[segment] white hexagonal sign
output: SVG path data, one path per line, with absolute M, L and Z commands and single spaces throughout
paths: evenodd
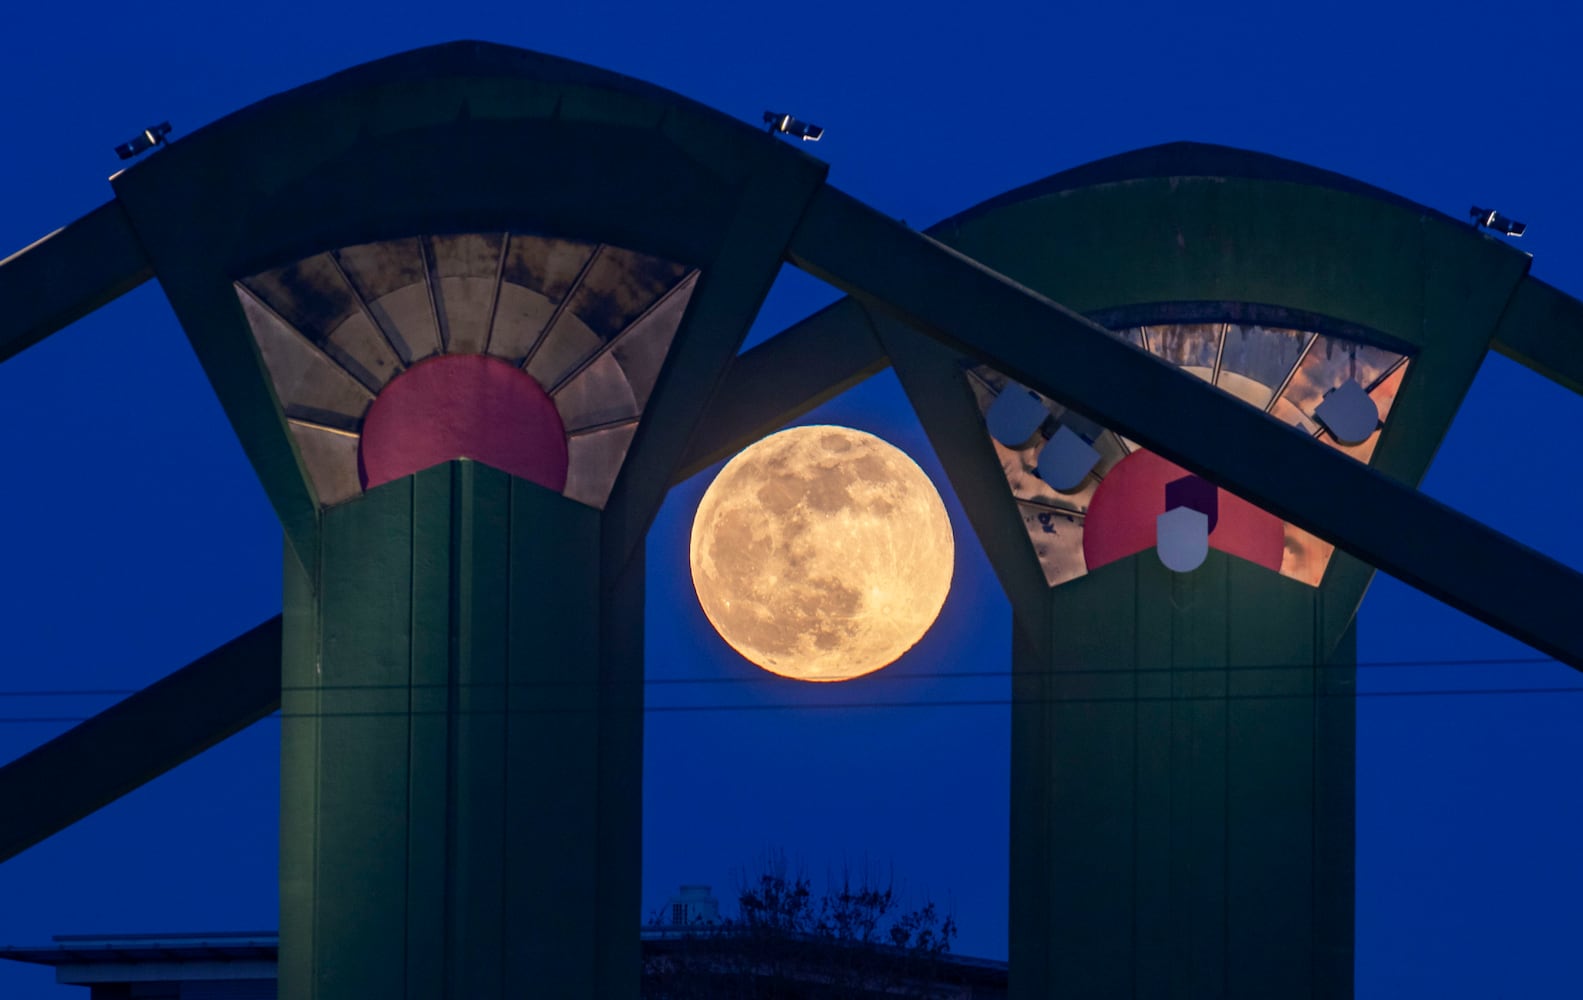
M 1157 552 L 1163 564 L 1172 571 L 1182 573 L 1189 572 L 1201 566 L 1208 556 L 1209 522 L 1205 513 L 1184 506 L 1168 510 L 1157 517 Z

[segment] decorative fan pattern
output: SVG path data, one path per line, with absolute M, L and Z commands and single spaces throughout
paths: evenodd
M 1269 326 L 1225 323 L 1142 325 L 1112 332 L 1115 336 L 1168 361 L 1365 463 L 1371 458 L 1410 361 L 1405 356 L 1377 347 L 1315 332 Z M 1048 436 L 1040 432 L 1024 447 L 1013 449 L 989 436 L 1049 584 L 1054 586 L 1084 575 L 1083 526 L 1087 509 L 1100 480 L 1137 445 L 1107 428 L 1091 442 L 1101 458 L 1091 473 L 1072 492 L 1055 491 L 1035 471 Z M 1355 377 L 1379 410 L 1380 428 L 1359 445 L 1343 445 L 1312 416 L 1327 392 Z M 1281 574 L 1317 586 L 1333 552 L 1333 546 L 1288 523 Z M 966 375 L 984 415 L 1011 381 L 986 365 L 967 368 Z M 1065 415 L 1065 408 L 1054 400 L 1042 399 L 1055 424 Z
M 486 354 L 523 368 L 552 399 L 566 431 L 569 463 L 565 496 L 603 508 L 695 287 L 698 271 L 616 246 L 511 233 L 466 233 L 412 237 L 341 248 L 246 278 L 235 286 L 316 495 L 327 506 L 360 495 L 358 460 L 363 420 L 378 393 L 413 364 L 435 355 Z

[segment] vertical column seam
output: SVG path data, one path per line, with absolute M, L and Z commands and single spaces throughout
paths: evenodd
M 408 512 L 409 516 L 408 635 L 406 771 L 407 785 L 404 807 L 403 928 L 407 941 L 411 941 L 412 924 L 411 897 L 412 892 L 413 788 L 413 743 L 417 735 L 416 730 L 414 696 L 415 652 L 417 643 L 416 614 L 418 592 L 417 571 L 418 494 L 415 477 L 408 477 L 406 488 L 409 493 Z M 405 954 L 401 993 L 410 1000 L 411 980 L 411 955 Z
M 1310 688 L 1310 940 L 1310 978 L 1311 994 L 1315 992 L 1312 988 L 1320 976 L 1323 909 L 1321 905 L 1321 866 L 1325 863 L 1320 852 L 1320 817 L 1324 804 L 1320 788 L 1320 755 L 1323 748 L 1320 733 L 1322 721 L 1321 700 L 1327 696 L 1328 668 L 1323 664 L 1327 613 L 1325 594 L 1322 588 L 1315 593 L 1315 613 L 1312 618 L 1314 660 L 1318 662 L 1313 670 Z
M 1132 677 L 1132 729 L 1133 751 L 1131 821 L 1132 834 L 1130 903 L 1131 921 L 1131 942 L 1132 996 L 1137 1000 L 1139 988 L 1140 946 L 1139 936 L 1139 881 L 1140 825 L 1139 821 L 1141 792 L 1140 770 L 1141 764 L 1139 670 L 1142 664 L 1139 646 L 1139 592 L 1138 571 L 1134 568 L 1133 602 L 1132 653 L 1131 657 Z
M 501 847 L 499 890 L 499 917 L 501 926 L 499 966 L 503 983 L 509 980 L 509 893 L 512 846 L 511 827 L 512 805 L 510 796 L 512 755 L 511 750 L 513 722 L 512 708 L 513 652 L 513 603 L 515 506 L 518 489 L 516 477 L 507 477 L 506 482 L 504 603 L 505 611 L 503 646 L 505 662 L 501 666 L 502 689 L 501 775 L 502 779 L 500 816 L 501 830 Z
M 442 901 L 445 910 L 442 921 L 443 976 L 442 995 L 447 998 L 455 997 L 455 975 L 459 957 L 452 948 L 454 919 L 456 915 L 454 868 L 458 736 L 460 708 L 457 669 L 461 627 L 457 582 L 462 544 L 461 464 L 452 462 L 449 469 L 449 551 L 446 555 L 448 622 L 446 652 L 446 755 L 444 771 L 446 778 L 446 809 L 444 821 L 444 875 Z
M 1230 778 L 1230 764 L 1232 749 L 1230 734 L 1232 726 L 1230 692 L 1230 677 L 1233 605 L 1232 577 L 1237 567 L 1228 561 L 1223 576 L 1224 585 L 1221 605 L 1224 609 L 1223 624 L 1221 693 L 1222 701 L 1222 742 L 1223 746 L 1222 811 L 1222 957 L 1220 970 L 1223 995 L 1229 996 L 1231 983 L 1231 917 L 1232 899 L 1230 879 L 1232 859 L 1230 832 L 1232 824 Z
M 324 651 L 323 600 L 324 533 L 322 529 L 314 535 L 315 565 L 312 572 L 314 684 L 311 724 L 314 766 L 312 815 L 313 827 L 313 853 L 310 860 L 311 892 L 310 911 L 312 918 L 310 941 L 309 987 L 313 996 L 318 996 L 319 936 L 320 923 L 319 898 L 322 819 L 320 812 L 323 775 L 323 673 Z

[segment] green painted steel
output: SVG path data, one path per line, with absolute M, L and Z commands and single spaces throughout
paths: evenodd
M 699 425 L 675 477 L 678 482 L 729 456 L 886 368 L 890 362 L 870 328 L 861 305 L 847 297 L 740 355 L 732 362 Z
M 1152 552 L 1141 553 L 1049 591 L 1047 655 L 1020 636 L 1014 645 L 1011 987 L 1013 997 L 1105 996 L 1342 997 L 1351 995 L 1353 779 L 1353 749 L 1350 713 L 1353 652 L 1345 642 L 1327 662 L 1319 648 L 1323 596 L 1316 590 L 1215 550 L 1201 569 L 1189 574 L 1170 573 Z
M 921 236 L 824 186 L 824 165 L 750 126 L 647 85 L 549 57 L 468 41 L 380 60 L 256 104 L 146 158 L 113 179 L 118 199 L 0 265 L 0 361 L 157 273 L 286 529 L 284 634 L 256 631 L 0 772 L 0 785 L 88 771 L 102 732 L 131 732 L 196 690 L 216 696 L 206 711 L 172 726 L 153 751 L 108 766 L 45 818 L 0 822 L 12 853 L 281 704 L 283 709 L 281 868 L 283 996 L 503 996 L 525 981 L 547 995 L 622 997 L 636 993 L 642 746 L 642 538 L 667 485 L 883 367 L 889 354 L 1011 597 L 1014 614 L 1013 988 L 1019 996 L 1146 994 L 1346 997 L 1352 984 L 1354 614 L 1374 564 L 1541 649 L 1583 666 L 1583 648 L 1565 610 L 1583 600 L 1583 578 L 1414 492 L 1489 344 L 1576 391 L 1583 379 L 1575 337 L 1583 306 L 1526 275 L 1527 256 L 1444 216 L 1336 175 L 1240 151 L 1178 143 L 1087 165 L 984 203 Z M 236 278 L 326 249 L 418 233 L 511 230 L 605 241 L 703 269 L 703 277 L 605 515 L 467 460 L 428 470 L 326 511 L 313 494 L 231 286 Z M 1044 585 L 956 367 L 962 356 L 985 361 L 1342 547 L 1317 591 L 1213 551 L 1200 571 L 1177 577 L 1147 552 L 1052 590 Z M 1110 338 L 1078 315 L 1137 305 L 1212 302 L 1270 305 L 1322 315 L 1414 357 L 1369 470 Z M 783 256 L 856 295 L 731 363 L 723 391 L 708 405 Z M 220 662 L 240 663 L 235 682 L 214 693 Z M 280 686 L 259 664 L 281 650 Z M 1468 578 L 1469 560 L 1507 572 Z
M 122 207 L 112 201 L 0 262 L 0 363 L 129 291 L 153 277 L 153 268 L 135 237 Z
M 1110 336 L 1106 330 L 827 186 L 810 206 L 791 250 L 795 263 L 950 346 L 957 353 L 986 363 L 1306 530 L 1533 647 L 1576 667 L 1583 667 L 1583 637 L 1572 626 L 1570 608 L 1583 604 L 1583 576 L 1325 445 L 1150 355 Z M 1467 574 L 1469 564 L 1499 568 L 1486 574 Z
M 13 857 L 272 713 L 278 707 L 281 622 L 277 617 L 258 626 L 0 768 L 0 863 Z
M 605 508 L 606 557 L 615 561 L 604 569 L 607 574 L 618 573 L 639 549 L 713 393 L 740 346 L 774 280 L 787 247 L 809 201 L 824 181 L 825 166 L 804 157 L 786 158 L 775 155 L 781 147 L 771 139 L 759 153 L 738 194 L 735 211 L 720 237 L 717 251 L 702 272 L 694 299 L 681 323 L 641 424 Z
M 1046 580 L 993 448 L 988 443 L 978 406 L 950 348 L 915 331 L 890 316 L 875 312 L 868 317 L 877 337 L 891 359 L 904 390 L 967 515 L 1013 609 L 1013 622 L 1036 651 L 1046 651 L 1048 605 Z
M 1260 303 L 1308 311 L 1371 330 L 1371 338 L 1425 360 L 1424 353 L 1457 355 L 1463 367 L 1466 332 L 1500 322 L 1500 349 L 1558 379 L 1560 371 L 1583 372 L 1583 363 L 1571 358 L 1572 332 L 1583 327 L 1583 306 L 1529 277 L 1508 318 L 1500 319 L 1498 302 L 1511 295 L 1511 274 L 1526 268 L 1526 255 L 1447 216 L 1341 176 L 1261 154 L 1195 143 L 1172 143 L 1087 164 L 988 201 L 927 229 L 930 236 L 1081 314 L 1146 303 Z M 844 301 L 784 331 L 742 359 L 726 384 L 741 421 L 766 433 L 826 398 L 803 379 L 839 384 L 853 373 L 871 374 L 885 362 L 864 352 L 869 340 Z M 1422 449 L 1395 456 L 1396 440 L 1382 442 L 1375 463 L 1408 483 Z M 742 447 L 753 438 L 747 431 L 700 449 L 698 461 Z M 1435 377 L 1429 390 L 1441 407 L 1461 399 L 1454 381 Z M 777 359 L 789 374 L 746 363 L 756 354 Z M 1436 418 L 1409 432 L 1416 438 L 1445 426 Z M 853 356 L 851 361 L 824 360 L 831 352 Z M 1489 317 L 1483 303 L 1497 302 L 1496 317 Z M 1461 311 L 1465 300 L 1477 300 L 1471 314 Z
M 1494 347 L 1502 353 L 1576 393 L 1583 393 L 1583 302 L 1531 276 L 1520 286 L 1500 326 Z
M 574 64 L 490 45 L 459 42 L 368 64 L 240 111 L 135 165 L 115 180 L 118 195 L 284 526 L 289 543 L 285 698 L 305 711 L 287 714 L 282 855 L 282 980 L 289 995 L 499 995 L 511 981 L 551 982 L 557 995 L 627 996 L 636 986 L 641 821 L 641 540 L 712 390 L 758 309 L 825 166 L 769 135 L 653 88 Z M 437 486 L 434 472 L 326 510 L 313 494 L 231 283 L 257 270 L 327 249 L 416 233 L 507 230 L 608 242 L 702 269 L 703 274 L 604 514 L 517 483 L 503 494 L 500 473 L 459 465 L 451 488 Z M 583 680 L 565 689 L 528 690 L 516 682 L 553 666 Z M 547 703 L 530 727 L 521 708 L 529 694 Z M 553 867 L 514 859 L 555 857 Z M 536 641 L 544 657 L 523 659 Z M 500 960 L 472 961 L 475 949 Z
M 1311 313 L 1360 327 L 1374 340 L 1412 355 L 1413 361 L 1371 465 L 1409 486 L 1421 481 L 1529 265 L 1528 255 L 1457 220 L 1337 175 L 1259 154 L 1192 143 L 1176 143 L 1098 161 L 1003 196 L 930 228 L 930 234 L 1003 274 L 1083 314 L 1151 303 L 1256 303 Z M 1324 584 L 1333 609 L 1359 605 L 1373 570 L 1356 558 L 1341 552 L 1332 562 Z M 1335 643 L 1351 619 L 1333 614 L 1328 640 Z M 1565 326 L 1548 321 L 1538 325 L 1553 333 Z
M 961 354 L 876 309 L 870 318 L 1012 601 L 1014 612 L 1012 963 L 1015 995 L 1349 996 L 1352 989 L 1355 722 L 1352 621 L 1372 569 L 1342 552 L 1318 591 L 1216 552 L 1192 575 L 1171 575 L 1150 552 L 1052 590 L 1045 585 L 959 369 Z M 1151 164 L 1172 179 L 1108 176 L 1106 163 L 1080 169 L 1088 183 L 1024 199 L 1013 193 L 930 231 L 1039 292 L 1092 311 L 1157 302 L 1253 302 L 1299 309 L 1371 328 L 1372 336 L 1416 358 L 1374 460 L 1383 473 L 1410 484 L 1421 479 L 1527 266 L 1524 257 L 1425 211 L 1332 190 L 1304 195 L 1294 184 L 1273 178 L 1177 177 L 1196 153 L 1186 147 Z M 1065 340 L 1044 335 L 1049 355 L 1074 363 Z M 1113 387 L 1117 378 L 1090 371 L 1098 389 Z M 1231 151 L 1214 151 L 1219 169 L 1234 165 Z M 860 323 L 847 323 L 848 340 L 861 338 Z M 1376 241 L 1391 251 L 1384 271 Z
M 328 249 L 423 233 L 518 231 L 610 243 L 707 270 L 688 312 L 714 318 L 727 340 L 711 374 L 729 362 L 738 315 L 756 312 L 803 204 L 824 176 L 825 164 L 756 129 L 653 87 L 577 64 L 494 45 L 466 42 L 419 50 L 361 66 L 238 111 L 126 169 L 113 182 L 121 204 L 301 560 L 314 559 L 319 510 L 231 283 L 259 270 Z M 644 502 L 614 501 L 622 523 L 639 538 L 697 416 L 641 435 L 679 438 L 663 447 L 633 449 L 644 468 L 628 477 Z M 714 382 L 688 369 L 670 394 L 705 399 Z M 707 269 L 715 262 L 733 272 L 712 280 Z
M 635 996 L 638 980 L 636 834 L 641 797 L 641 576 L 600 583 L 599 512 L 485 466 L 462 459 L 376 489 L 324 516 L 316 580 L 296 564 L 287 583 L 282 753 L 281 993 L 313 1000 L 374 996 L 516 997 L 526 982 L 549 996 Z
M 284 546 L 283 572 L 282 657 L 280 672 L 281 742 L 281 809 L 279 855 L 279 879 L 282 947 L 278 959 L 278 983 L 291 985 L 278 991 L 282 997 L 296 995 L 293 990 L 309 988 L 313 981 L 313 959 L 317 942 L 315 901 L 317 890 L 316 829 L 319 803 L 317 764 L 320 754 L 318 718 L 322 712 L 319 625 L 320 614 L 315 589 L 316 560 L 312 572 L 305 567 L 288 539 Z
M 1416 252 L 1404 297 L 1421 296 L 1421 312 L 1416 321 L 1422 331 L 1422 345 L 1413 358 L 1370 463 L 1373 468 L 1406 485 L 1420 484 L 1478 371 L 1518 289 L 1524 284 L 1528 258 L 1493 240 L 1458 226 L 1448 232 L 1426 234 Z M 1324 642 L 1341 642 L 1372 578 L 1373 568 L 1352 553 L 1336 552 L 1321 583 L 1330 610 Z M 1451 225 L 1425 218 L 1424 227 Z
M 1347 193 L 1297 184 L 1218 177 L 1156 177 L 1063 192 L 1005 206 L 930 230 L 932 235 L 1027 287 L 1039 289 L 1080 314 L 1146 302 L 1221 301 L 1273 304 L 1313 312 L 1373 329 L 1407 344 L 1423 345 L 1421 284 L 1416 280 L 1423 238 L 1421 218 L 1401 209 Z
M 1373 465 L 1409 485 L 1420 481 L 1498 326 L 1535 351 L 1558 351 L 1555 333 L 1578 325 L 1565 295 L 1542 296 L 1528 278 L 1514 308 L 1530 304 L 1516 324 L 1502 317 L 1529 262 L 1525 254 L 1438 213 L 1342 177 L 1273 157 L 1183 142 L 1099 161 L 1002 196 L 930 228 L 930 235 L 1081 313 L 1158 302 L 1270 303 L 1362 327 L 1371 339 L 1415 355 L 1398 404 L 1403 417 L 1381 441 Z M 842 302 L 773 338 L 731 370 L 719 412 L 736 417 L 750 429 L 697 441 L 687 471 L 740 447 L 826 399 L 812 381 L 845 386 L 879 369 L 885 361 L 866 352 L 865 324 Z M 1344 553 L 1336 558 L 1326 586 L 1333 607 L 1358 606 L 1371 574 L 1367 565 Z M 1334 614 L 1330 640 L 1336 642 L 1351 618 Z M 789 376 L 771 370 L 754 354 L 776 359 Z
M 646 557 L 640 548 L 616 579 L 602 579 L 599 678 L 602 714 L 598 740 L 597 788 L 601 809 L 595 847 L 597 861 L 595 907 L 600 923 L 596 940 L 595 997 L 631 997 L 642 958 L 640 937 L 632 931 L 633 914 L 641 914 L 643 728 L 644 714 L 644 609 Z

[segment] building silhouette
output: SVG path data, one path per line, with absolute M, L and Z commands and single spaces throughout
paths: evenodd
M 639 995 L 649 1000 L 719 997 L 847 998 L 925 996 L 939 1000 L 999 1000 L 1007 995 L 1007 963 L 952 955 L 941 956 L 922 966 L 898 948 L 841 946 L 814 940 L 788 941 L 769 964 L 746 965 L 730 939 L 689 937 L 697 928 L 649 928 L 642 931 L 643 985 Z M 57 936 L 50 945 L 0 948 L 0 958 L 54 967 L 58 983 L 85 987 L 90 1000 L 276 1000 L 279 936 L 272 932 L 104 936 Z M 872 985 L 868 989 L 831 981 L 830 969 L 852 966 L 854 951 L 861 952 L 864 974 Z M 672 971 L 681 955 L 690 973 L 678 993 Z

